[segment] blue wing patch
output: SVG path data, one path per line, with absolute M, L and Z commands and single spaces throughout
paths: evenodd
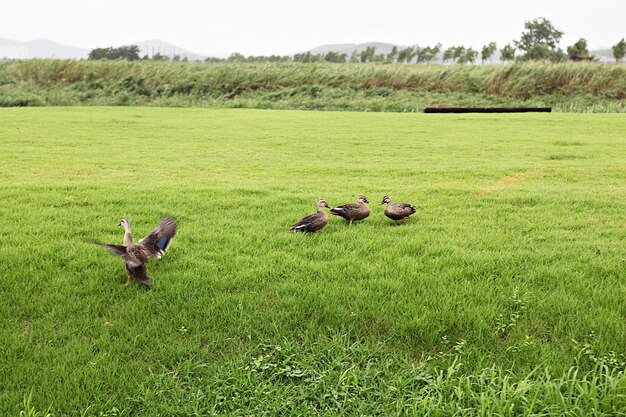
M 168 247 L 171 239 L 166 238 L 168 237 L 162 236 L 158 241 L 156 245 L 157 248 L 162 251 L 165 251 Z

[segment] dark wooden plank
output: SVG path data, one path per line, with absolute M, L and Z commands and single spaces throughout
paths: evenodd
M 511 113 L 534 112 L 551 112 L 551 107 L 511 107 L 507 108 L 501 107 L 495 108 L 488 107 L 484 108 L 476 107 L 426 107 L 423 113 Z

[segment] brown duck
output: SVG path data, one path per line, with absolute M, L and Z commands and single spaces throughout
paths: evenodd
M 349 226 L 351 226 L 353 221 L 363 220 L 369 216 L 371 211 L 368 205 L 369 202 L 364 195 L 360 195 L 357 199 L 357 204 L 347 204 L 335 207 L 330 210 L 331 214 L 339 216 L 349 221 Z
M 397 221 L 402 220 L 401 225 L 408 219 L 408 217 L 416 212 L 416 209 L 413 205 L 405 203 L 393 203 L 388 195 L 383 197 L 383 199 L 378 205 L 387 204 L 384 213 L 387 217 L 393 220 L 397 225 Z
M 289 232 L 315 232 L 321 229 L 328 223 L 329 219 L 327 213 L 321 208 L 323 207 L 330 208 L 326 201 L 322 199 L 317 201 L 316 206 L 317 212 L 313 214 L 309 214 L 293 225 L 289 230 Z
M 127 274 L 126 286 L 130 283 L 131 277 L 148 286 L 152 285 L 146 273 L 145 265 L 149 259 L 159 259 L 165 254 L 171 243 L 172 239 L 175 235 L 177 226 L 175 220 L 171 217 L 166 217 L 144 238 L 134 244 L 130 227 L 130 222 L 126 219 L 122 219 L 118 226 L 123 226 L 125 230 L 123 245 L 107 244 L 97 244 L 100 246 L 121 257 L 125 263 Z

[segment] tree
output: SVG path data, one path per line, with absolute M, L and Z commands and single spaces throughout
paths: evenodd
M 379 53 L 381 54 L 375 54 L 372 60 L 372 62 L 379 63 L 383 63 L 385 60 L 385 54 L 383 53 Z
M 515 57 L 515 53 L 516 49 L 511 45 L 507 43 L 500 51 L 500 57 L 501 61 L 505 62 L 508 61 L 513 61 Z
M 376 47 L 372 46 L 367 46 L 366 50 L 362 51 L 360 57 L 362 63 L 373 62 L 375 57 L 376 49 Z
M 554 55 L 550 48 L 547 44 L 540 43 L 532 46 L 527 52 L 526 58 L 532 60 L 548 60 Z
M 626 54 L 626 42 L 624 38 L 622 38 L 619 42 L 615 44 L 612 48 L 613 57 L 615 58 L 617 64 L 621 59 L 623 59 Z
M 89 61 L 90 60 L 97 60 L 106 59 L 107 53 L 107 49 L 112 49 L 110 48 L 96 48 L 92 50 L 91 50 L 88 56 Z
M 293 59 L 295 62 L 308 63 L 319 62 L 324 60 L 324 56 L 319 54 L 313 54 L 309 51 L 305 52 L 307 53 L 295 54 Z
M 228 58 L 228 61 L 235 62 L 244 62 L 245 60 L 245 56 L 242 54 L 238 52 L 232 52 Z
M 450 60 L 454 63 L 458 61 L 458 60 L 462 60 L 463 62 L 463 57 L 467 56 L 466 55 L 466 50 L 464 46 L 452 46 L 444 51 L 443 58 L 444 62 Z
M 444 63 L 449 60 L 452 60 L 453 58 L 454 50 L 453 48 L 455 47 L 450 47 L 445 50 L 443 54 L 443 61 Z
M 432 47 L 429 46 L 421 48 L 415 45 L 414 54 L 416 58 L 416 63 L 420 63 L 424 62 L 424 63 L 432 61 L 440 51 L 442 46 L 440 43 Z
M 473 50 L 470 46 L 470 48 L 464 49 L 463 53 L 457 58 L 457 63 L 461 64 L 470 63 L 474 63 L 478 55 L 478 51 Z
M 576 43 L 572 45 L 567 47 L 567 53 L 571 59 L 584 58 L 590 57 L 589 52 L 587 48 L 587 42 L 584 38 L 580 38 Z
M 558 57 L 558 44 L 564 33 L 556 29 L 548 19 L 540 18 L 525 22 L 525 27 L 526 31 L 522 32 L 520 40 L 514 42 L 518 49 L 525 52 L 524 59 L 549 59 Z
M 489 44 L 482 47 L 481 54 L 481 62 L 483 63 L 491 58 L 491 57 L 495 52 L 497 48 L 496 43 L 494 42 L 490 42 Z
M 99 60 L 103 59 L 112 60 L 118 60 L 122 59 L 131 61 L 140 59 L 139 53 L 140 51 L 138 45 L 131 45 L 127 46 L 122 46 L 118 48 L 111 47 L 105 48 L 96 48 L 91 51 L 88 56 L 88 59 L 93 60 Z
M 358 50 L 353 50 L 352 54 L 351 54 L 349 62 L 352 63 L 359 63 L 360 61 L 360 54 L 356 51 Z
M 139 60 L 140 58 L 139 54 L 140 50 L 138 46 L 136 45 L 130 45 L 128 46 L 122 46 L 118 48 L 119 59 L 124 59 L 133 61 L 134 60 Z
M 464 46 L 457 46 L 459 47 L 454 47 L 452 57 L 454 61 L 458 61 L 460 59 L 466 54 L 466 50 Z
M 392 49 L 389 54 L 387 54 L 386 62 L 389 63 L 395 63 L 398 57 L 398 50 L 397 46 L 394 45 Z
M 338 63 L 345 63 L 346 61 L 347 54 L 345 53 L 339 53 L 334 51 L 330 51 L 324 56 L 324 60 L 327 62 Z
M 400 63 L 407 63 L 411 61 L 413 57 L 414 52 L 412 47 L 408 47 L 399 51 L 397 61 Z
M 441 51 L 442 45 L 441 43 L 437 43 L 435 46 L 426 48 L 426 53 L 424 53 L 424 60 L 425 62 L 429 62 L 433 60 L 437 55 Z
M 167 55 L 163 55 L 159 52 L 158 52 L 152 56 L 151 59 L 155 61 L 169 61 L 169 57 Z

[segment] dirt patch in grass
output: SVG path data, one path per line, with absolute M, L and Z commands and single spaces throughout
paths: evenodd
M 490 185 L 483 186 L 478 191 L 480 195 L 487 195 L 510 187 L 521 182 L 529 180 L 541 174 L 563 172 L 567 171 L 581 173 L 591 173 L 601 171 L 626 171 L 626 166 L 613 166 L 611 167 L 579 167 L 563 169 L 565 168 L 544 168 L 534 169 L 511 173 L 506 175 L 496 182 Z
M 489 194 L 502 189 L 507 188 L 522 181 L 528 180 L 536 176 L 541 172 L 546 171 L 542 169 L 536 169 L 534 170 L 529 170 L 518 172 L 508 174 L 495 183 L 494 184 L 482 187 L 478 190 L 480 195 L 484 195 Z

